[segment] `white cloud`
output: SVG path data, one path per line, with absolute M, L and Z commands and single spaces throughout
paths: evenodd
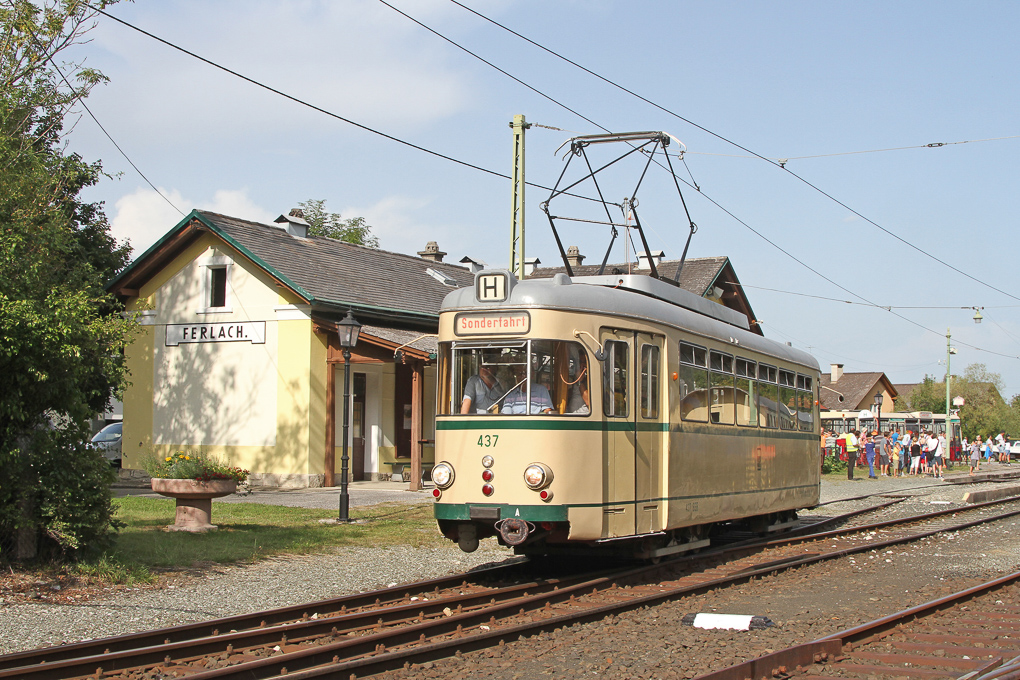
M 111 232 L 118 241 L 129 240 L 133 248 L 133 256 L 137 257 L 154 243 L 182 219 L 182 215 L 155 191 L 140 188 L 133 192 L 117 200 L 115 204 L 115 214 L 110 218 Z M 178 191 L 159 188 L 161 192 L 176 206 L 187 214 L 186 202 Z
M 182 215 L 161 196 L 150 189 L 140 188 L 117 200 L 114 207 L 115 212 L 110 221 L 112 235 L 120 241 L 129 240 L 133 248 L 133 257 L 137 257 L 162 237 L 183 219 Z M 212 198 L 196 201 L 186 198 L 176 189 L 165 189 L 161 187 L 159 191 L 186 215 L 194 208 L 220 213 L 233 217 L 266 223 L 270 223 L 277 216 L 258 205 L 249 197 L 247 189 L 233 190 L 220 189 L 215 192 Z
M 113 12 L 169 41 L 264 84 L 349 119 L 394 132 L 423 127 L 463 109 L 477 94 L 468 74 L 442 42 L 379 3 L 313 3 L 227 2 L 218 4 L 175 4 L 172 10 L 123 6 Z M 121 116 L 120 126 L 134 136 L 160 130 L 191 141 L 232 138 L 246 144 L 253 131 L 272 136 L 298 125 L 306 131 L 338 131 L 338 122 L 108 21 L 94 33 L 90 52 L 101 70 L 117 73 L 109 85 L 96 89 L 93 100 L 112 116 L 130 102 L 130 117 Z M 439 2 L 413 3 L 409 13 L 442 26 L 444 17 L 467 21 L 466 13 L 452 11 Z

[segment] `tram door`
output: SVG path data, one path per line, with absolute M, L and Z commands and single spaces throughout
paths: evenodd
M 661 530 L 663 522 L 663 496 L 661 489 L 663 440 L 666 435 L 662 427 L 664 411 L 662 395 L 663 381 L 664 336 L 637 333 L 635 354 L 636 368 L 634 373 L 636 392 L 634 413 L 635 435 L 635 467 L 636 533 L 641 534 Z
M 647 533 L 660 529 L 662 520 L 661 480 L 662 428 L 662 366 L 664 355 L 664 336 L 630 331 L 604 329 L 601 338 L 605 353 L 602 375 L 602 403 L 606 426 L 603 433 L 604 469 L 604 534 L 608 537 Z
M 602 364 L 603 456 L 603 537 L 632 536 L 636 528 L 635 486 L 635 447 L 634 362 L 635 333 L 631 331 L 603 329 L 600 335 L 604 353 Z

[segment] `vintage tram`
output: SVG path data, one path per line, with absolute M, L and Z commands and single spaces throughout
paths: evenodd
M 818 503 L 820 479 L 817 386 L 819 366 L 809 354 L 750 332 L 746 316 L 654 277 L 628 274 L 517 280 L 508 270 L 478 271 L 474 287 L 451 292 L 440 312 L 434 513 L 441 532 L 466 551 L 475 550 L 481 538 L 492 536 L 519 553 L 534 555 L 598 553 L 648 559 L 704 547 L 714 527 L 739 522 L 760 533 L 793 525 L 797 511 Z

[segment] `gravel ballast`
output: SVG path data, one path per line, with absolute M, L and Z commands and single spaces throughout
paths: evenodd
M 592 677 L 612 671 L 611 677 L 691 678 L 705 670 L 726 665 L 800 641 L 806 641 L 934 598 L 988 577 L 1020 570 L 1020 520 L 947 535 L 883 554 L 845 558 L 748 583 L 741 587 L 712 593 L 528 639 L 523 647 L 515 644 L 393 673 L 393 677 L 489 677 L 493 678 L 560 677 Z M 78 603 L 0 603 L 0 654 L 52 644 L 97 638 L 297 604 L 452 573 L 513 558 L 512 553 L 488 539 L 475 553 L 465 554 L 453 544 L 440 548 L 344 548 L 327 555 L 280 558 L 243 566 L 218 566 L 157 589 L 121 590 Z M 927 478 L 882 478 L 875 480 L 824 480 L 822 487 L 822 503 L 868 494 L 901 493 L 911 497 L 886 512 L 889 517 L 961 506 L 964 493 L 1003 486 L 992 482 L 962 486 Z M 685 613 L 711 612 L 768 616 L 778 625 L 767 630 L 739 632 L 695 629 L 680 624 Z M 834 515 L 877 503 L 875 498 L 827 504 L 805 514 Z

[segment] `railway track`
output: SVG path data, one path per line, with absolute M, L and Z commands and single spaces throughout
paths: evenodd
M 819 680 L 862 678 L 873 680 L 908 678 L 915 679 L 1017 680 L 1020 676 L 1020 599 L 1020 571 L 1012 574 L 814 641 L 700 676 L 696 680 L 740 680 L 764 678 Z
M 834 530 L 802 536 L 788 536 L 764 542 L 735 544 L 722 549 L 653 566 L 623 568 L 551 578 L 530 578 L 519 564 L 318 603 L 74 645 L 67 645 L 0 657 L 0 678 L 153 678 L 179 676 L 198 678 L 316 677 L 335 674 L 363 676 L 497 644 L 540 632 L 741 582 L 797 566 L 873 550 L 1020 514 L 1016 498 Z M 1001 512 L 992 512 L 1003 503 L 1013 506 Z M 848 520 L 848 515 L 826 520 L 830 523 Z M 887 507 L 899 498 L 875 508 Z

